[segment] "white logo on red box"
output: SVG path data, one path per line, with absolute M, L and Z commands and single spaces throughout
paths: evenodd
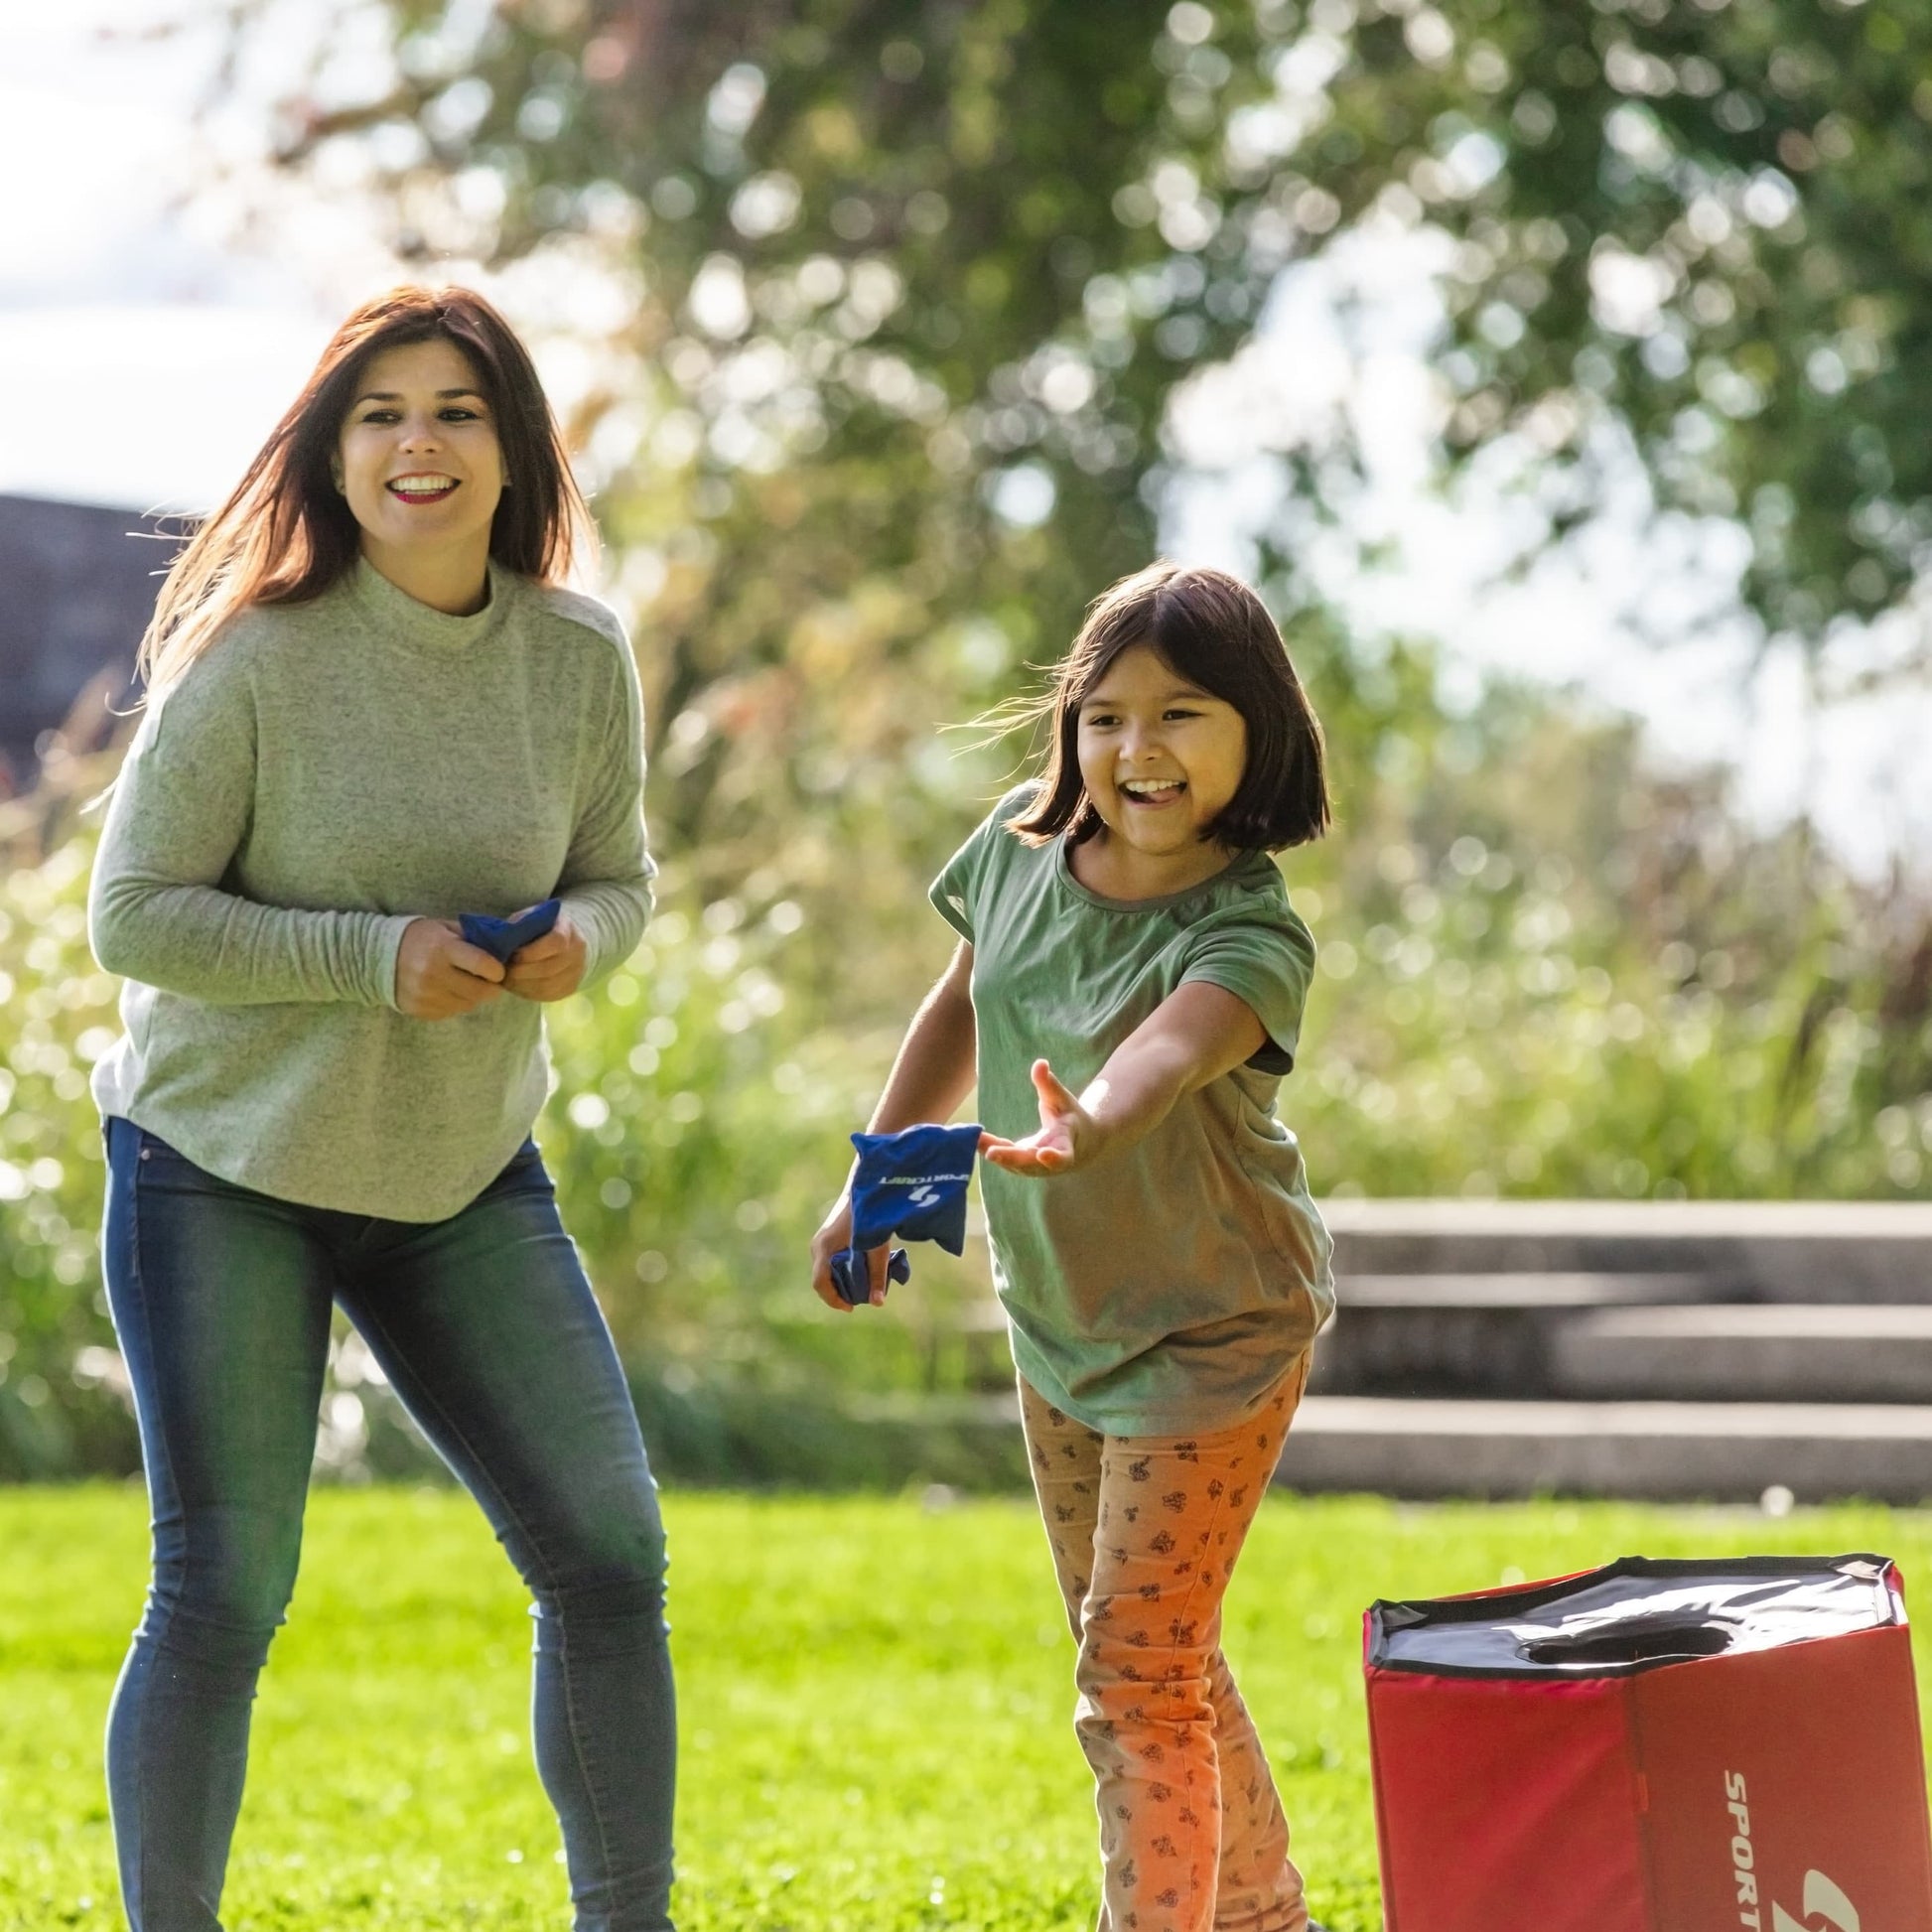
M 1733 1830 L 1729 1848 L 1738 1908 L 1738 1924 L 1749 1932 L 1764 1932 L 1745 1777 L 1738 1772 L 1725 1773 L 1725 1794 Z M 1861 1932 L 1860 1914 L 1843 1889 L 1821 1870 L 1811 1869 L 1805 1873 L 1803 1895 L 1804 1921 L 1794 1918 L 1782 1905 L 1772 1900 L 1772 1932 Z

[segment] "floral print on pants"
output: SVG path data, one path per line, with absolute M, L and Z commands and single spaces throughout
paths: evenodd
M 1075 1731 L 1096 1779 L 1104 1878 L 1098 1932 L 1304 1932 L 1309 1923 L 1301 1875 L 1289 1858 L 1289 1832 L 1263 1750 L 1220 1649 L 1221 1603 L 1245 1537 L 1267 1488 L 1308 1376 L 1306 1350 L 1247 1420 L 1217 1433 L 1180 1437 L 1107 1437 L 1049 1406 L 1023 1378 L 1019 1386 L 1033 1476 L 1078 1654 Z

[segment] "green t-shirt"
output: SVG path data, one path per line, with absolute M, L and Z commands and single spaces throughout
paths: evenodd
M 1041 1179 L 981 1166 L 995 1286 L 1009 1315 L 1018 1370 L 1048 1401 L 1088 1427 L 1119 1436 L 1206 1432 L 1239 1422 L 1310 1343 L 1333 1306 L 1329 1238 L 1309 1196 L 1298 1141 L 1274 1112 L 1280 1076 L 1291 1068 L 1315 948 L 1267 853 L 1245 853 L 1215 877 L 1174 895 L 1129 902 L 1096 896 L 1071 876 L 1063 840 L 1032 847 L 1004 828 L 1033 796 L 1029 785 L 1008 794 L 947 865 L 930 890 L 933 905 L 973 946 L 972 996 L 977 1026 L 980 1120 L 1003 1137 L 1024 1137 L 1039 1124 L 1030 1065 L 1041 1055 L 1076 1093 L 1099 1072 L 1109 1055 L 1184 982 L 1221 985 L 1253 1008 L 1270 1037 L 1251 1061 L 1180 1100 L 1152 1134 L 1087 1171 Z

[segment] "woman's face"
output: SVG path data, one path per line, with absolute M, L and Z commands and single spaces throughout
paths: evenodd
M 384 350 L 371 359 L 341 429 L 336 462 L 337 482 L 362 531 L 365 552 L 423 555 L 477 548 L 479 567 L 486 557 L 490 526 L 504 483 L 500 444 L 477 371 L 468 356 L 449 340 L 435 339 Z

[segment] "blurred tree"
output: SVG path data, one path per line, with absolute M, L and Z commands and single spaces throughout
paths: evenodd
M 1154 550 L 1175 387 L 1246 341 L 1280 272 L 1356 234 L 1432 236 L 1442 268 L 1445 457 L 1533 460 L 1552 534 L 1587 515 L 1633 447 L 1666 509 L 1742 517 L 1754 548 L 1743 592 L 1769 627 L 1821 645 L 1837 622 L 1908 598 L 1932 527 L 1932 465 L 1908 409 L 1932 350 L 1915 299 L 1932 251 L 1932 16 L 1899 0 L 1220 1 L 878 0 L 374 0 L 345 10 L 278 135 L 284 164 L 377 190 L 408 259 L 483 261 L 513 279 L 516 313 L 576 351 L 573 420 L 650 688 L 653 816 L 670 909 L 606 993 L 556 1016 L 564 1103 L 542 1129 L 571 1222 L 627 1344 L 671 1392 L 719 1374 L 773 1388 L 961 1386 L 975 1371 L 891 1325 L 820 1320 L 796 1261 L 904 1010 L 947 943 L 915 888 L 1007 771 L 999 748 L 949 759 L 936 729 L 1011 693 L 1022 661 L 1057 655 L 1089 596 Z M 1922 902 L 1862 889 L 1802 835 L 1753 837 L 1710 774 L 1659 778 L 1630 729 L 1498 689 L 1453 716 L 1425 651 L 1346 640 L 1300 574 L 1295 533 L 1337 509 L 1346 450 L 1282 449 L 1283 510 L 1261 567 L 1336 747 L 1343 835 L 1290 866 L 1324 946 L 1305 1061 L 1285 1099 L 1324 1190 L 1923 1196 L 1932 1169 L 1932 940 Z M 84 956 L 86 833 L 0 876 L 0 1473 L 125 1465 L 133 1452 L 92 1255 L 101 1169 L 84 1070 L 113 1037 L 112 986 Z M 237 61 L 296 17 L 270 0 L 232 0 Z M 943 1314 L 978 1279 L 932 1262 L 901 1309 Z
M 1728 808 L 1720 776 L 1650 771 L 1633 726 L 1567 715 L 1544 695 L 1493 689 L 1464 717 L 1442 712 L 1426 655 L 1400 651 L 1362 675 L 1360 740 L 1378 748 L 1354 797 L 1355 836 L 1319 847 L 1297 865 L 1296 897 L 1322 937 L 1302 1063 L 1282 1094 L 1321 1193 L 1924 1198 L 1932 1178 L 1932 921 L 1904 896 L 1863 888 L 1799 833 L 1754 837 Z M 904 1011 L 876 1029 L 829 1025 L 785 985 L 801 907 L 783 898 L 755 916 L 735 894 L 695 908 L 678 887 L 637 953 L 594 998 L 565 1002 L 550 1019 L 561 1092 L 538 1127 L 564 1209 L 659 1433 L 682 1444 L 679 1466 L 760 1478 L 849 1468 L 795 1434 L 811 1421 L 839 1435 L 842 1403 L 1010 1383 L 1001 1338 L 976 1335 L 964 1306 L 984 1298 L 985 1258 L 972 1242 L 962 1263 L 926 1248 L 887 1319 L 833 1317 L 806 1291 L 801 1256 Z M 0 870 L 0 1476 L 131 1468 L 136 1447 L 97 1268 L 102 1147 L 85 1075 L 116 1035 L 115 984 L 87 958 L 83 906 L 93 821 L 49 853 Z M 338 1379 L 395 1450 L 393 1417 L 349 1350 Z M 324 1439 L 343 1466 L 360 1450 Z
M 933 734 L 1009 690 L 1021 659 L 1057 655 L 1088 598 L 1153 552 L 1161 424 L 1169 391 L 1198 358 L 1230 350 L 1257 314 L 1275 263 L 1232 237 L 1203 261 L 1115 205 L 1175 123 L 1168 71 L 1152 58 L 1167 12 L 1145 0 L 1099 9 L 997 3 L 705 7 L 688 0 L 451 8 L 392 0 L 385 85 L 343 101 L 325 63 L 312 100 L 293 106 L 282 155 L 292 165 L 322 162 L 347 144 L 387 183 L 405 255 L 473 257 L 600 283 L 603 322 L 582 308 L 558 321 L 600 345 L 603 377 L 576 412 L 607 535 L 620 550 L 650 691 L 655 829 L 669 851 L 688 853 L 704 896 L 751 880 L 754 898 L 791 891 L 839 901 L 843 932 L 818 958 L 830 982 L 851 987 L 849 936 L 905 893 L 895 844 L 927 867 L 964 826 L 961 791 L 998 789 L 991 762 L 953 766 Z M 1219 163 L 1194 187 L 1200 221 L 1233 182 Z M 1252 60 L 1236 99 L 1268 91 Z
M 733 816 L 723 713 L 774 705 L 808 728 L 787 681 L 744 691 L 759 666 L 853 671 L 947 629 L 968 683 L 996 684 L 1015 656 L 1064 637 L 1083 599 L 1151 548 L 1165 407 L 1178 379 L 1247 336 L 1280 269 L 1365 227 L 1443 235 L 1445 452 L 1457 462 L 1503 438 L 1540 458 L 1552 533 L 1587 513 L 1606 486 L 1606 424 L 1626 427 L 1662 506 L 1742 517 L 1752 542 L 1743 595 L 1769 627 L 1816 644 L 1840 618 L 1869 616 L 1908 596 L 1932 533 L 1932 456 L 1908 427 L 1932 354 L 1917 296 L 1932 256 L 1932 15 L 1904 0 L 1594 0 L 1588 7 L 1508 0 L 1123 0 L 1101 9 L 1023 0 L 769 0 L 722 10 L 691 0 L 374 0 L 383 56 L 326 63 L 290 113 L 278 152 L 294 167 L 349 142 L 392 192 L 399 240 L 421 256 L 625 260 L 632 269 L 605 448 L 615 534 L 667 546 L 654 614 L 670 652 L 660 716 L 676 740 L 678 825 Z M 798 776 L 827 775 L 809 728 L 792 740 Z M 1287 467 L 1286 488 L 1319 500 L 1317 473 Z M 243 7 L 243 39 L 276 16 Z

